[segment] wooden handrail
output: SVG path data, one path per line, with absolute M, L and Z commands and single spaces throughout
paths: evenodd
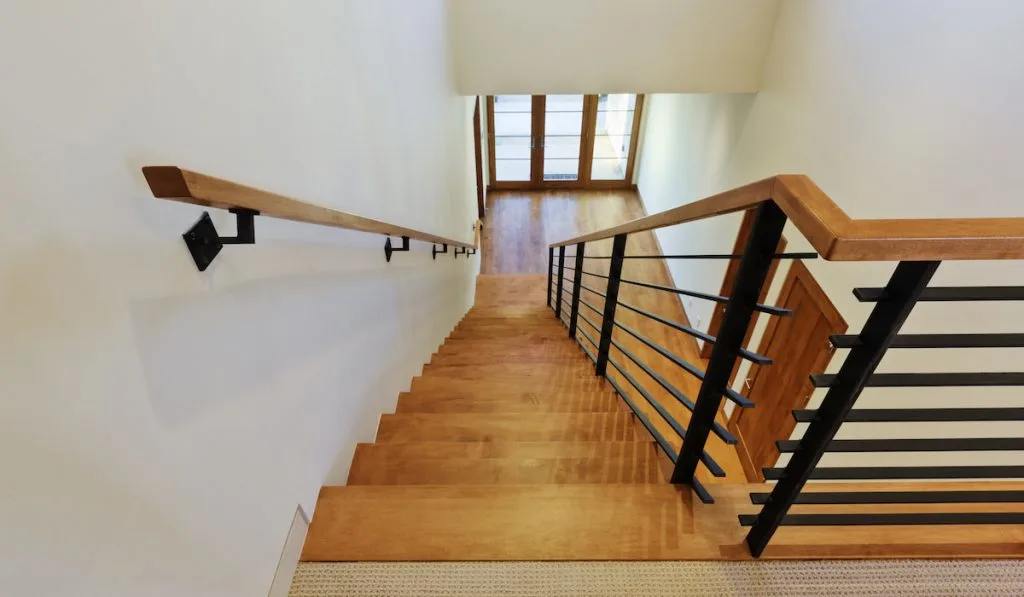
M 824 259 L 838 261 L 965 260 L 1024 259 L 1024 218 L 853 220 L 805 175 L 778 175 L 700 200 L 603 230 L 590 233 L 551 245 L 556 247 L 611 238 L 617 234 L 640 232 L 749 209 L 772 198 Z
M 146 166 L 141 168 L 154 197 L 215 208 L 242 208 L 259 211 L 263 216 L 379 234 L 396 237 L 404 236 L 420 241 L 476 249 L 477 243 L 470 244 L 308 203 L 285 196 L 227 181 L 174 166 Z

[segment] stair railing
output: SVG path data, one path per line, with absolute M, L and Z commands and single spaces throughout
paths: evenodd
M 925 491 L 803 491 L 810 480 L 989 479 L 1024 478 L 1024 466 L 828 467 L 817 467 L 825 452 L 882 452 L 1024 450 L 1024 437 L 1001 438 L 833 440 L 842 425 L 884 421 L 909 423 L 1024 420 L 1024 403 L 1021 408 L 976 408 L 854 409 L 857 399 L 867 387 L 1024 386 L 1024 373 L 874 373 L 888 349 L 941 348 L 1024 347 L 1024 334 L 899 334 L 901 328 L 918 301 L 1023 301 L 1024 287 L 928 287 L 942 260 L 1024 259 L 1024 218 L 946 220 L 852 220 L 804 175 L 780 175 L 679 207 L 549 246 L 548 303 L 594 363 L 596 375 L 605 377 L 673 462 L 672 483 L 690 485 L 703 503 L 714 503 L 714 497 L 696 476 L 701 465 L 718 478 L 726 474 L 705 450 L 710 434 L 730 444 L 738 440 L 715 419 L 724 398 L 745 409 L 756 405 L 730 387 L 730 376 L 739 359 L 770 367 L 771 360 L 742 346 L 757 312 L 780 318 L 791 314 L 788 310 L 759 303 L 773 260 L 822 258 L 832 261 L 881 261 L 898 263 L 885 287 L 856 289 L 854 295 L 875 306 L 859 334 L 832 336 L 833 346 L 850 350 L 836 375 L 812 374 L 813 386 L 829 389 L 819 408 L 794 412 L 797 421 L 810 423 L 800 440 L 780 439 L 779 451 L 793 455 L 784 467 L 765 469 L 766 479 L 777 481 L 770 490 L 751 493 L 752 503 L 762 507 L 757 515 L 740 515 L 740 524 L 751 527 L 745 540 L 753 556 L 760 556 L 780 525 L 1024 524 L 1024 513 L 996 507 L 990 512 L 958 511 L 957 504 L 1024 503 L 1024 492 L 987 487 L 953 492 L 946 485 Z M 745 210 L 755 210 L 752 230 L 741 255 L 627 255 L 627 235 Z M 628 259 L 739 259 L 738 273 L 729 296 L 721 296 L 624 278 L 621 267 Z M 621 284 L 726 304 L 724 318 L 714 336 L 619 300 Z M 619 306 L 714 346 L 706 368 L 682 358 L 615 319 Z M 613 336 L 616 328 L 701 381 L 696 400 L 687 397 L 647 363 L 641 361 Z M 684 428 L 610 352 L 613 347 L 690 412 L 689 424 Z M 608 375 L 608 363 L 661 416 L 683 442 L 678 454 L 618 380 Z M 776 253 L 786 221 L 792 222 L 817 252 L 811 253 Z M 850 512 L 793 514 L 789 511 L 797 504 L 851 505 Z M 855 509 L 859 504 L 906 505 L 899 513 L 866 513 Z M 612 238 L 611 255 L 598 256 L 586 252 L 588 243 Z M 610 259 L 607 275 L 584 270 L 585 260 Z M 950 512 L 912 511 L 914 505 L 948 504 Z M 575 247 L 573 267 L 566 267 L 566 247 Z M 591 277 L 606 280 L 604 292 L 589 285 Z M 581 305 L 600 320 L 595 322 L 579 309 Z M 571 288 L 566 290 L 566 271 L 572 271 Z M 603 306 L 591 305 L 592 296 L 604 300 Z M 583 321 L 596 336 L 577 325 Z
M 393 254 L 410 250 L 410 239 L 434 244 L 433 257 L 446 252 L 451 244 L 454 257 L 475 254 L 479 243 L 479 221 L 473 224 L 474 239 L 472 243 L 451 239 L 325 207 L 173 166 L 146 166 L 141 169 L 153 195 L 157 198 L 228 210 L 235 215 L 238 223 L 238 234 L 234 237 L 220 237 L 207 211 L 182 237 L 198 269 L 204 272 L 225 244 L 251 244 L 255 243 L 254 216 L 262 216 L 385 235 L 384 254 L 389 263 Z M 396 247 L 392 242 L 392 237 L 401 238 L 401 245 Z M 438 244 L 444 246 L 444 250 L 437 251 Z

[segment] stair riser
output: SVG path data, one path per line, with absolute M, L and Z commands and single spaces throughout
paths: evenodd
M 624 458 L 614 459 L 592 458 L 528 459 L 505 458 L 479 459 L 409 459 L 399 462 L 368 455 L 357 455 L 347 485 L 497 485 L 558 484 L 659 483 L 664 481 L 654 458 Z
M 624 412 L 625 405 L 612 394 L 575 394 L 523 393 L 502 395 L 482 394 L 468 396 L 456 396 L 441 391 L 428 393 L 403 393 L 399 398 L 395 413 L 503 413 L 576 412 Z
M 610 387 L 592 376 L 571 378 L 564 377 L 556 379 L 524 376 L 481 379 L 437 376 L 413 378 L 411 385 L 411 392 L 428 391 L 434 392 L 443 391 L 451 391 L 452 395 L 467 396 L 483 396 L 496 392 L 506 393 L 514 392 L 543 393 L 558 392 L 609 393 Z
M 556 414 L 502 415 L 429 414 L 423 415 L 385 415 L 381 418 L 376 441 L 380 443 L 392 442 L 449 441 L 624 441 L 635 439 L 631 415 L 625 413 L 599 414 L 561 415 Z
M 612 459 L 661 457 L 662 453 L 656 447 L 653 441 L 641 439 L 634 441 L 593 442 L 456 442 L 434 441 L 414 443 L 391 443 L 357 444 L 356 454 L 366 454 L 396 462 L 412 459 L 525 459 L 594 458 Z

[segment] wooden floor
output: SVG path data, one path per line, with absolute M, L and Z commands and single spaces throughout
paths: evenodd
M 638 194 L 632 190 L 617 191 L 493 192 L 489 194 L 483 233 L 481 272 L 487 274 L 547 274 L 549 245 L 583 233 L 602 229 L 646 215 Z M 624 308 L 618 308 L 615 319 L 703 370 L 706 366 L 694 338 Z M 698 380 L 623 330 L 615 329 L 613 338 L 692 401 L 700 388 Z M 619 292 L 620 301 L 683 324 L 689 324 L 677 295 L 622 283 Z M 674 397 L 621 352 L 613 347 L 611 356 L 659 402 L 684 427 L 689 424 L 689 411 Z M 707 484 L 726 482 L 745 483 L 746 478 L 735 448 L 711 435 L 706 450 L 728 475 L 724 478 L 714 478 L 701 466 L 698 472 L 699 478 Z M 668 286 L 675 286 L 662 260 L 626 260 L 622 274 L 624 278 Z M 682 443 L 677 433 L 611 365 L 608 373 L 622 386 L 677 451 Z M 651 231 L 629 235 L 626 255 L 660 255 L 660 249 Z M 586 244 L 585 256 L 609 256 L 612 244 L 609 240 Z M 600 274 L 608 274 L 609 260 L 585 259 L 584 271 Z M 607 280 L 584 275 L 582 285 L 603 293 Z M 594 308 L 603 309 L 603 298 L 583 289 L 580 298 Z M 587 320 L 600 326 L 601 316 L 585 305 L 580 308 Z M 599 332 L 583 320 L 578 327 L 596 341 Z M 566 281 L 566 291 L 572 289 L 570 279 Z M 566 255 L 575 254 L 575 248 L 569 248 Z M 719 418 L 723 428 L 726 422 L 724 416 Z M 568 256 L 565 265 L 572 266 Z
M 733 474 L 710 488 L 717 502 L 702 505 L 688 488 L 667 483 L 672 465 L 606 381 L 594 377 L 589 361 L 545 303 L 545 274 L 505 275 L 478 277 L 475 304 L 398 401 L 395 414 L 383 414 L 375 442 L 357 446 L 346 486 L 322 487 L 301 557 L 305 561 L 379 561 L 750 560 L 738 515 L 757 513 L 749 498 L 750 491 L 766 491 L 769 486 L 744 484 L 732 448 L 716 440 L 709 448 L 715 458 Z M 1024 557 L 1024 525 L 1022 526 L 782 527 L 763 556 L 785 559 L 892 557 Z M 484 235 L 486 269 L 547 266 L 526 251 L 501 257 L 494 239 L 504 231 L 498 228 Z M 682 321 L 680 305 L 659 296 L 623 295 L 624 299 Z M 658 342 L 695 360 L 695 348 L 679 337 L 630 320 Z M 921 490 L 921 485 L 863 484 L 816 486 L 817 490 Z M 917 505 L 914 511 L 993 511 L 993 504 Z M 665 362 L 657 370 L 693 397 L 696 387 Z M 562 202 L 556 213 L 603 213 L 597 202 L 591 204 Z M 642 264 L 634 274 L 664 284 L 668 277 L 654 265 Z M 523 224 L 528 243 L 547 244 L 543 225 Z M 909 506 L 846 506 L 843 511 L 898 512 Z M 558 219 L 558 237 L 572 234 L 588 224 Z M 831 513 L 837 506 L 800 505 L 792 513 Z M 602 194 L 611 204 L 636 211 L 626 195 Z M 629 250 L 654 251 L 653 240 L 637 235 Z M 501 203 L 493 194 L 489 225 L 500 226 Z M 988 484 L 986 489 L 1023 489 L 1019 484 Z M 981 489 L 978 483 L 926 489 Z M 1000 511 L 1020 511 L 1024 504 L 999 504 Z M 533 198 L 526 213 L 546 212 Z M 661 395 L 667 407 L 672 398 Z

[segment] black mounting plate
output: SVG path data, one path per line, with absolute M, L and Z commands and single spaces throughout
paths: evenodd
M 188 249 L 199 271 L 205 271 L 224 246 L 208 212 L 204 212 L 197 222 L 187 232 L 182 235 Z

